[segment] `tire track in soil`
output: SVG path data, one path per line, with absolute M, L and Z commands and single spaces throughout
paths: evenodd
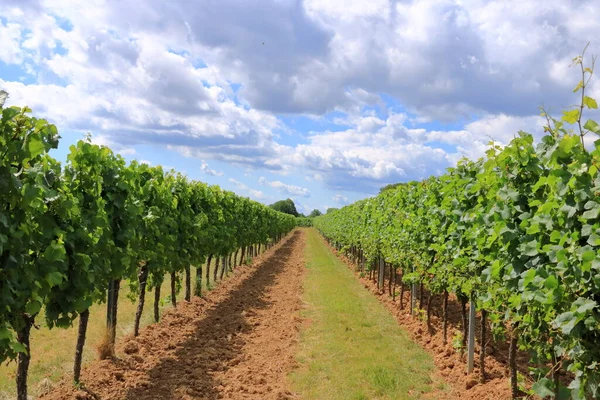
M 41 397 L 46 400 L 73 399 L 85 400 L 90 399 L 182 399 L 186 400 L 239 399 L 267 399 L 280 400 L 297 398 L 286 387 L 288 373 L 296 366 L 295 356 L 298 334 L 302 321 L 299 314 L 302 304 L 302 278 L 304 271 L 304 256 L 305 232 L 297 229 L 284 241 L 257 258 L 252 266 L 237 267 L 234 274 L 215 289 L 205 298 L 195 298 L 189 303 L 183 302 L 165 315 L 160 323 L 148 326 L 138 338 L 129 337 L 117 346 L 117 353 L 124 355 L 120 358 L 95 362 L 84 370 L 82 380 L 86 387 L 84 391 L 73 388 L 69 375 L 51 392 Z

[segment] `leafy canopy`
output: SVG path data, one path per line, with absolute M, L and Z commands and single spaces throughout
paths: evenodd
M 270 207 L 280 212 L 292 215 L 296 217 L 300 215 L 299 214 L 296 209 L 296 207 L 292 199 L 287 198 L 289 199 L 277 201 L 273 204 L 270 205 Z

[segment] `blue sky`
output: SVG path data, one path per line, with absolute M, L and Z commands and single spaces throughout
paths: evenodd
M 57 125 L 63 138 L 55 156 L 63 161 L 70 145 L 91 131 L 94 141 L 111 147 L 128 159 L 136 159 L 184 172 L 191 178 L 217 185 L 268 204 L 290 196 L 301 212 L 337 207 L 377 193 L 383 185 L 441 174 L 462 157 L 482 157 L 490 139 L 506 144 L 520 129 L 541 136 L 540 104 L 558 115 L 563 107 L 575 102 L 570 91 L 579 78 L 569 61 L 591 40 L 590 53 L 600 53 L 600 43 L 593 41 L 600 27 L 600 7 L 595 0 L 501 1 L 473 0 L 313 0 L 131 1 L 4 0 L 0 4 L 0 88 L 10 92 L 9 105 L 29 105 L 36 114 Z M 589 93 L 600 99 L 600 85 L 593 81 Z

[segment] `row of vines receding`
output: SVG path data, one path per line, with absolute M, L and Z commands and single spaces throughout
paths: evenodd
M 492 141 L 485 158 L 474 161 L 464 159 L 441 176 L 399 185 L 373 198 L 366 199 L 314 219 L 314 226 L 337 247 L 348 251 L 360 262 L 372 267 L 381 258 L 395 270 L 401 271 L 404 284 L 422 287 L 446 300 L 451 293 L 465 306 L 470 300 L 478 310 L 484 326 L 492 326 L 491 334 L 510 342 L 509 361 L 513 397 L 537 395 L 542 398 L 564 398 L 583 399 L 600 397 L 600 206 L 600 140 L 594 141 L 600 133 L 600 126 L 592 119 L 584 120 L 584 112 L 596 112 L 597 102 L 586 93 L 594 66 L 585 67 L 583 54 L 573 60 L 583 77 L 574 91 L 581 95 L 580 104 L 563 112 L 562 118 L 556 120 L 543 110 L 542 115 L 546 118 L 545 135 L 536 144 L 532 135 L 521 131 L 505 148 Z M 515 357 L 517 349 L 530 354 L 528 385 L 519 377 Z
M 27 375 L 31 352 L 30 333 L 39 315 L 44 315 L 48 327 L 70 327 L 79 316 L 79 335 L 75 353 L 74 380 L 79 383 L 81 360 L 90 308 L 95 303 L 107 302 L 108 356 L 113 352 L 117 320 L 117 302 L 121 282 L 129 285 L 139 299 L 134 332 L 137 336 L 146 291 L 154 289 L 158 297 L 164 277 L 170 275 L 173 282 L 185 277 L 185 298 L 189 301 L 193 295 L 201 295 L 202 267 L 206 261 L 206 280 L 210 279 L 208 266 L 213 258 L 216 266 L 213 279 L 217 280 L 218 260 L 221 260 L 221 278 L 225 269 L 233 267 L 240 251 L 242 261 L 279 240 L 295 226 L 294 217 L 271 209 L 259 203 L 213 186 L 191 180 L 181 174 L 133 161 L 129 163 L 106 147 L 94 145 L 90 140 L 82 140 L 72 147 L 64 167 L 48 154 L 58 146 L 59 135 L 55 126 L 30 116 L 31 109 L 0 105 L 0 362 L 17 359 L 17 391 L 19 400 L 27 400 Z M 196 266 L 196 277 L 191 276 L 191 265 Z M 155 320 L 159 318 L 155 304 Z M 192 280 L 196 287 L 192 293 Z

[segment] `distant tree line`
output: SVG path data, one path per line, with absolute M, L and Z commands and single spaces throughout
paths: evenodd
M 317 209 L 313 209 L 309 215 L 307 216 L 297 211 L 295 204 L 292 199 L 288 198 L 288 199 L 278 201 L 268 206 L 278 211 L 292 215 L 296 217 L 307 218 L 311 218 L 316 217 L 322 215 L 321 211 Z

